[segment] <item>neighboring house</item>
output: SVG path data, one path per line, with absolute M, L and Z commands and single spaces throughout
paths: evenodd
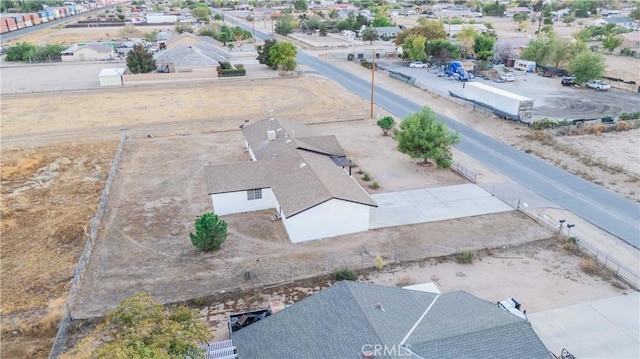
M 625 27 L 630 28 L 635 28 L 637 25 L 633 19 L 626 17 L 608 17 L 604 18 L 600 18 L 593 21 L 592 24 L 595 26 L 604 26 L 608 24 L 614 24 Z
M 499 308 L 494 304 L 480 299 L 462 290 L 443 294 L 429 293 L 415 290 L 348 281 L 342 281 L 276 313 L 231 333 L 231 340 L 236 348 L 238 359 L 349 358 L 436 358 L 440 359 L 479 358 L 511 359 L 515 358 L 548 359 L 552 356 L 530 325 L 528 321 Z
M 400 27 L 396 26 L 391 26 L 387 27 L 373 27 L 381 38 L 384 37 L 393 38 L 397 37 L 397 36 L 402 30 Z
M 620 48 L 639 49 L 640 49 L 640 32 L 636 31 L 620 34 L 617 37 L 624 39 L 621 45 Z
M 100 43 L 90 43 L 83 45 L 75 45 L 68 48 L 61 52 L 61 60 L 66 62 L 69 61 L 100 61 L 113 59 L 114 55 L 114 50 L 112 46 Z
M 228 60 L 226 56 L 227 52 L 212 44 L 202 41 L 191 41 L 183 38 L 184 43 L 170 41 L 166 43 L 167 49 L 159 52 L 155 56 L 156 66 L 168 66 L 172 72 L 215 72 L 220 63 Z
M 509 38 L 505 39 L 501 38 L 498 39 L 496 45 L 496 53 L 498 57 L 504 60 L 508 58 L 515 57 L 519 57 L 530 41 L 530 39 L 525 37 L 520 38 Z
M 509 16 L 513 16 L 513 15 L 522 13 L 527 14 L 531 13 L 531 11 L 529 8 L 525 7 L 513 7 L 511 8 L 507 8 L 505 11 L 505 15 Z
M 444 28 L 446 32 L 448 32 L 450 41 L 451 40 L 455 39 L 457 34 L 461 32 L 463 28 L 468 28 L 470 27 L 475 29 L 479 33 L 485 34 L 488 30 L 487 26 L 483 24 L 444 24 Z
M 214 165 L 205 167 L 209 193 L 213 202 L 214 213 L 222 215 L 269 209 L 275 209 L 276 216 L 281 218 L 290 239 L 294 243 L 369 230 L 369 208 L 376 205 L 366 192 L 350 175 L 351 163 L 346 157 L 335 136 L 296 137 L 294 131 L 284 128 L 277 120 L 269 119 L 257 122 L 243 128 L 249 162 Z

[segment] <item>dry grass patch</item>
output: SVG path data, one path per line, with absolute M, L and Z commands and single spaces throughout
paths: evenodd
M 601 278 L 607 281 L 614 279 L 614 273 L 609 269 L 604 267 L 595 259 L 591 257 L 583 257 L 580 261 L 579 266 L 582 271 L 587 274 L 591 276 L 596 276 Z

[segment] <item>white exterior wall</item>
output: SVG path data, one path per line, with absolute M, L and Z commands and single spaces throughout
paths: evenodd
M 101 86 L 103 87 L 108 86 L 122 86 L 122 77 L 118 75 L 108 75 L 106 76 L 99 76 L 100 87 Z
M 268 209 L 272 208 L 279 209 L 279 204 L 272 191 L 269 187 L 262 189 L 262 199 L 250 200 L 247 199 L 247 191 L 243 191 L 215 194 L 211 195 L 213 203 L 214 213 L 218 215 L 224 215 L 236 213 L 240 213 Z
M 284 224 L 290 238 L 291 242 L 296 243 L 316 239 L 333 237 L 346 234 L 367 231 L 369 228 L 369 212 L 370 206 L 336 199 L 330 200 L 289 218 L 282 218 Z

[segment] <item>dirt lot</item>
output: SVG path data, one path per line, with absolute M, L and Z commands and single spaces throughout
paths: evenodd
M 94 142 L 82 144 L 68 143 L 41 148 L 28 146 L 14 149 L 2 148 L 2 183 L 0 207 L 2 231 L 0 270 L 2 274 L 0 314 L 27 312 L 22 314 L 2 320 L 2 357 L 25 358 L 47 357 L 71 283 L 79 257 L 85 244 L 89 223 L 98 203 L 118 142 Z M 10 334 L 15 328 L 21 332 L 19 338 Z

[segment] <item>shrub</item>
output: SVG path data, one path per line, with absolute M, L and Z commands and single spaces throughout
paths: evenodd
M 630 126 L 628 122 L 624 121 L 618 121 L 616 124 L 616 130 L 619 131 L 626 131 L 630 129 Z
M 575 237 L 569 237 L 563 244 L 563 249 L 567 252 L 575 255 L 579 255 L 580 251 L 577 238 Z
M 231 77 L 246 76 L 246 69 L 223 69 L 218 72 L 218 77 Z
M 374 260 L 374 264 L 375 268 L 379 271 L 382 271 L 384 268 L 386 264 L 384 260 L 381 256 L 376 256 Z
M 333 278 L 338 281 L 345 280 L 355 281 L 358 277 L 358 274 L 352 269 L 348 267 L 343 267 L 345 268 L 338 269 L 333 272 L 332 275 Z
M 593 258 L 591 257 L 585 257 L 581 259 L 579 265 L 581 270 L 585 273 L 591 276 L 596 276 L 600 277 L 605 280 L 609 280 L 613 278 L 613 273 L 608 269 L 604 267 Z
M 370 181 L 371 179 L 371 178 L 368 173 L 365 173 L 362 179 L 365 181 Z
M 399 279 L 396 285 L 399 287 L 404 287 L 416 284 L 416 282 L 412 277 L 407 275 Z
M 456 262 L 460 264 L 472 264 L 475 258 L 475 252 L 471 251 L 463 251 L 456 256 Z
M 379 186 L 378 182 L 375 181 L 369 186 L 373 189 L 378 189 L 379 187 Z
M 227 223 L 223 220 L 219 219 L 218 216 L 213 213 L 206 213 L 196 219 L 195 224 L 195 233 L 191 233 L 189 234 L 192 244 L 201 251 L 210 251 L 219 249 L 226 239 L 227 233 Z
M 532 128 L 536 130 L 541 130 L 570 125 L 569 124 L 569 122 L 565 120 L 559 121 L 551 120 L 547 118 L 544 118 L 534 122 L 531 124 L 531 128 Z
M 619 119 L 623 121 L 631 120 L 640 118 L 640 111 L 636 111 L 636 112 L 629 113 L 623 112 L 625 113 L 620 114 Z

